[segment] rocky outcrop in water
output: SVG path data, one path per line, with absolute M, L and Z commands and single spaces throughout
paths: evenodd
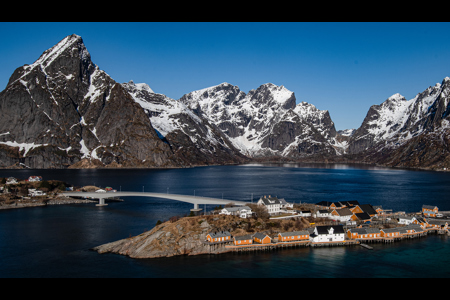
M 132 258 L 146 258 L 169 257 L 179 255 L 191 255 L 206 254 L 210 253 L 214 254 L 228 252 L 227 248 L 221 247 L 216 247 L 213 249 L 208 245 L 204 243 L 206 236 L 214 227 L 208 223 L 204 217 L 191 217 L 181 219 L 175 222 L 166 222 L 156 226 L 152 230 L 143 233 L 137 236 L 128 238 L 98 246 L 92 249 L 100 253 L 114 253 L 128 256 Z

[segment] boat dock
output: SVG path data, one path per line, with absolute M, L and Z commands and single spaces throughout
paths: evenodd
M 373 250 L 373 247 L 370 246 L 366 244 L 362 243 L 360 243 L 360 247 L 361 246 L 367 249 L 372 250 Z

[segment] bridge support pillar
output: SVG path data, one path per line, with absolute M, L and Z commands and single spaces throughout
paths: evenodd
M 194 203 L 194 208 L 190 210 L 192 212 L 196 214 L 201 211 L 202 211 L 201 207 L 200 209 L 197 203 Z
M 106 206 L 109 205 L 105 203 L 105 199 L 103 198 L 99 198 L 99 203 L 95 205 L 98 206 Z

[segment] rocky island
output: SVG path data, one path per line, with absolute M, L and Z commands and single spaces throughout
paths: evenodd
M 128 256 L 132 258 L 147 258 L 168 257 L 180 255 L 218 254 L 232 251 L 225 247 L 225 244 L 217 244 L 211 248 L 209 243 L 205 242 L 208 233 L 225 231 L 230 233 L 235 236 L 244 235 L 266 230 L 273 233 L 278 230 L 299 230 L 309 225 L 306 219 L 296 221 L 290 220 L 270 220 L 267 218 L 255 218 L 243 219 L 237 216 L 217 215 L 209 215 L 207 216 L 195 216 L 180 218 L 175 217 L 168 221 L 157 225 L 151 230 L 136 236 L 127 238 L 92 248 L 99 253 L 114 253 Z
M 0 178 L 0 209 L 10 209 L 51 205 L 75 204 L 88 203 L 99 203 L 95 200 L 85 199 L 78 199 L 61 196 L 59 194 L 67 190 L 72 190 L 74 187 L 70 184 L 66 182 L 58 180 L 42 180 L 42 178 L 34 180 L 24 179 L 23 180 L 11 177 L 7 178 Z M 85 186 L 83 187 L 76 187 L 77 190 L 89 192 L 98 190 L 100 187 L 90 186 Z M 32 177 L 41 177 L 39 176 L 29 176 Z
M 257 212 L 250 217 L 244 218 L 234 215 L 218 214 L 217 210 L 212 214 L 203 216 L 173 217 L 168 221 L 162 223 L 159 221 L 154 228 L 139 235 L 108 243 L 92 248 L 99 253 L 113 253 L 140 259 L 148 258 L 169 257 L 180 255 L 218 254 L 236 251 L 251 251 L 270 250 L 288 247 L 312 247 L 360 245 L 368 249 L 373 249 L 365 243 L 381 242 L 389 243 L 405 239 L 420 238 L 432 233 L 449 235 L 448 217 L 438 212 L 438 208 L 434 206 L 424 205 L 421 212 L 405 214 L 405 212 L 392 213 L 392 210 L 384 210 L 380 207 L 375 208 L 369 204 L 361 205 L 356 201 L 345 203 L 295 204 L 290 218 L 289 213 L 271 217 L 263 205 L 249 204 L 252 211 Z M 336 219 L 350 217 L 348 222 Z M 323 207 L 332 205 L 327 210 Z

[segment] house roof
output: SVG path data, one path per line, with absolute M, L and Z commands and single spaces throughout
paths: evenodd
M 270 197 L 263 196 L 265 197 L 261 197 L 260 200 L 265 204 L 263 205 L 268 205 L 281 204 L 280 200 L 276 197 L 274 197 L 268 196 Z
M 333 204 L 338 208 L 338 207 L 342 207 L 343 205 L 339 202 L 332 202 L 326 201 L 322 201 L 317 203 L 316 204 L 316 205 L 329 207 L 330 206 Z
M 358 206 L 364 211 L 362 212 L 365 212 L 370 215 L 374 215 L 377 214 L 376 210 L 374 209 L 372 205 L 368 204 L 362 204 Z
M 371 227 L 365 227 L 363 228 L 357 228 L 349 229 L 351 233 L 366 234 L 375 234 L 380 233 L 380 229 Z
M 363 220 L 369 220 L 372 218 L 365 212 L 363 213 L 357 213 L 355 214 L 358 219 Z
M 367 230 L 366 232 L 366 228 L 352 228 L 347 231 L 350 231 L 351 233 L 366 234 Z
M 428 223 L 427 220 L 421 217 L 416 217 L 416 220 L 420 223 Z
M 338 213 L 339 216 L 349 216 L 353 215 L 353 212 L 348 208 L 343 208 L 341 209 L 334 210 Z
M 227 231 L 220 231 L 218 232 L 211 232 L 208 234 L 212 237 L 210 238 L 217 238 L 231 236 L 231 233 Z
M 279 199 L 280 203 L 284 205 L 290 204 L 292 203 L 288 203 L 284 198 L 280 198 L 282 199 Z
M 400 232 L 400 228 L 383 228 L 385 229 L 380 229 L 380 231 L 382 231 L 386 233 Z
M 233 212 L 245 210 L 251 211 L 250 207 L 246 206 L 240 206 L 236 207 L 229 207 L 223 208 L 226 210 L 230 212 Z
M 423 205 L 422 208 L 427 209 L 431 209 L 432 210 L 436 208 L 437 208 L 437 206 L 425 205 Z
M 402 228 L 411 229 L 412 229 L 416 231 L 417 232 L 423 232 L 423 230 L 421 226 L 417 224 L 411 224 Z
M 328 226 L 316 226 L 317 231 L 319 235 L 321 235 L 325 234 L 325 235 L 329 234 L 329 231 L 332 227 L 334 231 L 333 233 L 336 234 L 343 234 L 345 233 L 343 225 L 330 225 Z
M 369 234 L 380 233 L 380 229 L 378 228 L 368 227 L 370 228 L 364 228 L 366 229 L 366 233 Z
M 239 236 L 234 237 L 235 240 L 250 240 L 252 239 L 252 235 L 250 234 L 247 235 Z
M 350 206 L 354 206 L 359 205 L 359 202 L 356 200 L 352 201 L 341 201 L 340 203 L 344 204 L 342 205 Z
M 446 224 L 447 223 L 449 222 L 445 220 L 441 220 L 431 219 L 429 221 L 428 219 L 428 224 L 436 225 L 440 225 L 442 226 Z
M 286 232 L 280 233 L 278 234 L 282 236 L 283 237 L 290 236 L 305 235 L 309 235 L 309 232 L 305 230 L 304 231 L 300 231 Z
M 262 240 L 263 239 L 267 236 L 268 236 L 267 234 L 263 234 L 263 233 L 258 232 L 254 234 L 253 233 L 253 237 L 255 237 Z

